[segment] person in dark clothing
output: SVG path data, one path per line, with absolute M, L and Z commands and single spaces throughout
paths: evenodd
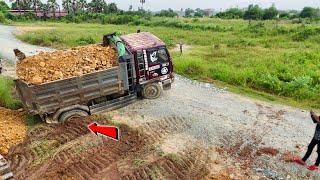
M 318 170 L 318 168 L 320 164 L 320 117 L 317 115 L 312 111 L 310 113 L 312 121 L 317 124 L 314 136 L 311 142 L 308 147 L 308 149 L 305 155 L 302 159 L 295 159 L 295 162 L 301 165 L 306 165 L 306 162 L 307 160 L 310 156 L 311 155 L 314 148 L 317 144 L 317 149 L 318 157 L 315 164 L 308 167 L 309 170 L 313 171 Z

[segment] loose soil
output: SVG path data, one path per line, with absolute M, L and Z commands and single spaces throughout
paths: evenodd
M 79 76 L 100 70 L 107 69 L 118 65 L 116 49 L 110 46 L 104 47 L 100 45 L 89 45 L 87 46 L 79 47 L 66 50 L 62 51 L 57 51 L 50 53 L 46 53 L 42 52 L 37 55 L 28 57 L 25 59 L 17 63 L 17 76 L 22 80 L 29 84 L 41 84 L 47 82 Z
M 11 110 L 1 107 L 0 108 L 0 154 L 7 154 L 10 147 L 17 144 L 23 140 L 25 138 L 26 134 L 26 130 L 27 130 L 25 122 L 25 114 L 22 112 Z
M 168 135 L 173 132 L 172 127 L 166 125 L 175 124 L 180 121 L 173 118 L 161 121 L 155 125 L 151 126 L 152 129 L 147 130 L 150 126 L 145 125 L 142 131 L 135 130 L 125 125 L 120 125 L 121 135 L 120 141 L 116 142 L 102 137 L 98 137 L 88 131 L 87 125 L 93 121 L 100 124 L 111 125 L 109 121 L 105 120 L 109 117 L 93 116 L 86 118 L 73 120 L 64 124 L 42 124 L 30 131 L 26 139 L 20 144 L 11 149 L 6 157 L 10 164 L 16 179 L 71 179 L 100 179 L 109 177 L 115 179 L 152 179 L 156 178 L 175 179 L 198 179 L 207 175 L 208 171 L 205 164 L 206 156 L 204 151 L 200 149 L 191 149 L 173 156 L 158 153 L 153 147 L 153 143 L 160 140 L 164 135 Z M 153 132 L 157 126 L 159 132 L 153 133 Z M 159 127 L 161 122 L 167 124 Z M 182 126 L 177 129 L 184 128 Z M 172 123 L 167 121 L 174 121 Z

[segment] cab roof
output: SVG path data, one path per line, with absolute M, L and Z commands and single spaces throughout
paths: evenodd
M 138 33 L 135 33 L 121 36 L 122 41 L 126 44 L 130 51 L 137 51 L 139 50 L 152 48 L 154 47 L 165 46 L 165 43 L 157 37 L 154 35 L 148 32 L 142 32 Z

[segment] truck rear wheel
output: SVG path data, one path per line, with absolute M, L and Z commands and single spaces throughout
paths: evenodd
M 88 112 L 87 112 L 83 110 L 77 109 L 73 109 L 75 110 L 72 110 L 65 112 L 62 114 L 61 115 L 59 119 L 59 122 L 63 123 L 64 122 L 70 121 L 70 120 L 79 118 L 88 116 L 89 115 Z
M 162 92 L 162 89 L 160 85 L 158 84 L 160 83 L 149 83 L 151 84 L 147 84 L 143 87 L 142 96 L 147 99 L 155 99 L 159 98 Z

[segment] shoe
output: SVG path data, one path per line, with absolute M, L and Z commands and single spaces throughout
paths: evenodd
M 311 171 L 315 171 L 318 170 L 318 166 L 314 165 L 310 166 L 307 168 Z
M 294 158 L 294 162 L 300 165 L 306 166 L 304 165 L 306 165 L 306 161 L 305 163 L 302 159 L 297 159 L 299 158 L 295 159 Z

